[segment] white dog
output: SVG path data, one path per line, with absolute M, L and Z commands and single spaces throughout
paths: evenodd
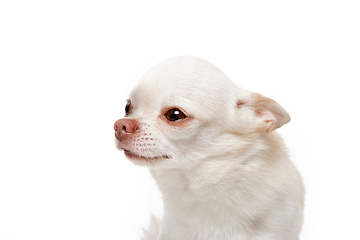
M 150 229 L 144 239 L 160 240 L 298 240 L 303 221 L 304 190 L 301 178 L 293 163 L 289 159 L 287 151 L 282 139 L 274 130 L 291 121 L 288 113 L 276 102 L 259 94 L 244 90 L 238 87 L 219 69 L 207 61 L 193 57 L 176 57 L 165 61 L 150 69 L 142 78 L 137 86 L 131 93 L 126 108 L 126 117 L 115 122 L 114 127 L 118 148 L 123 149 L 126 156 L 137 165 L 148 166 L 163 195 L 164 207 L 164 215 L 158 229 Z

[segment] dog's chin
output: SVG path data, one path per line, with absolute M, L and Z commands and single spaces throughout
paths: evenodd
M 135 153 L 137 152 L 127 149 L 123 144 L 122 146 L 121 142 L 115 139 L 115 145 L 118 150 L 124 151 L 125 156 L 132 162 L 136 165 L 143 166 L 148 166 L 163 165 L 166 161 L 167 160 L 171 158 L 172 157 L 166 154 L 155 156 L 151 156 L 147 154 Z
M 153 166 L 155 163 L 156 165 L 158 164 L 162 162 L 163 162 L 171 157 L 167 155 L 153 156 L 144 156 L 133 152 L 127 149 L 123 148 L 122 150 L 124 151 L 125 156 L 135 164 L 141 166 Z

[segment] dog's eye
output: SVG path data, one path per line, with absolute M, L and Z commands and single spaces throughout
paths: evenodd
M 129 99 L 128 101 L 125 108 L 125 115 L 131 114 L 130 113 L 132 109 L 131 102 Z
M 181 120 L 187 117 L 186 116 L 181 110 L 180 110 L 176 108 L 170 110 L 166 113 L 165 117 L 166 115 L 167 120 L 172 121 L 176 121 Z

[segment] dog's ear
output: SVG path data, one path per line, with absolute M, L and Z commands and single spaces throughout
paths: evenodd
M 255 122 L 255 128 L 257 132 L 266 132 L 268 133 L 282 126 L 290 121 L 290 117 L 286 110 L 279 105 L 278 103 L 271 99 L 256 93 L 252 93 L 250 97 L 251 98 L 244 101 L 240 99 L 237 103 L 237 107 L 240 108 L 245 106 L 252 110 L 256 117 Z

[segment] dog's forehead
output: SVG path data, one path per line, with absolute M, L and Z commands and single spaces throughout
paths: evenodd
M 143 104 L 155 107 L 163 107 L 178 106 L 183 108 L 193 114 L 201 114 L 206 111 L 215 111 L 221 108 L 225 108 L 233 100 L 237 88 L 227 76 L 222 71 L 212 64 L 204 60 L 194 57 L 176 57 L 165 61 L 155 66 L 143 75 L 138 84 L 129 97 L 135 98 Z

